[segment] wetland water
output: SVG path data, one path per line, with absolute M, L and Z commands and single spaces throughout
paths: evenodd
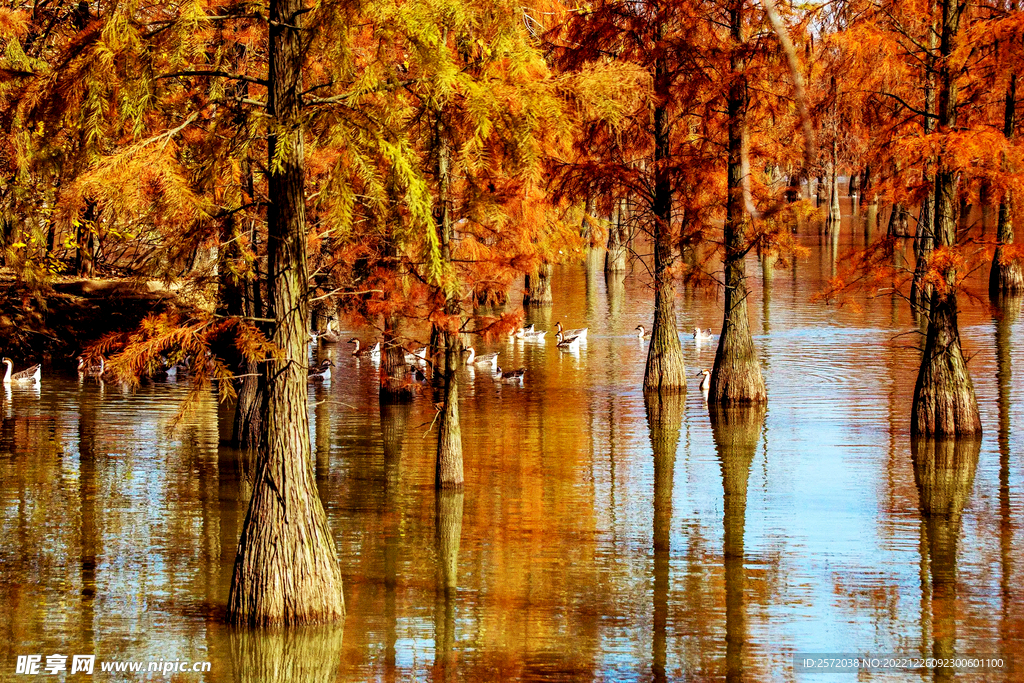
M 337 362 L 332 383 L 309 387 L 309 406 L 317 483 L 339 548 L 348 614 L 343 629 L 309 629 L 286 635 L 233 632 L 221 620 L 245 509 L 235 454 L 218 443 L 230 430 L 230 413 L 210 398 L 173 435 L 168 433 L 186 382 L 146 384 L 133 395 L 49 372 L 38 390 L 14 388 L 3 397 L 0 451 L 0 680 L 29 680 L 14 673 L 17 655 L 95 654 L 98 661 L 210 661 L 210 672 L 174 674 L 178 681 L 483 680 L 860 680 L 856 674 L 795 674 L 793 653 L 1018 654 L 1018 673 L 986 673 L 981 680 L 1014 681 L 1024 666 L 1024 566 L 1022 396 L 1023 314 L 996 315 L 983 299 L 961 298 L 960 327 L 981 407 L 985 439 L 955 448 L 912 448 L 908 414 L 919 360 L 907 303 L 885 295 L 859 296 L 856 305 L 837 308 L 810 301 L 832 270 L 829 252 L 812 231 L 800 238 L 812 255 L 776 273 L 768 300 L 756 261 L 749 261 L 751 324 L 769 391 L 766 411 L 726 414 L 713 425 L 694 374 L 714 363 L 715 342 L 695 347 L 688 330 L 721 326 L 721 300 L 680 290 L 678 308 L 691 387 L 685 400 L 647 406 L 640 390 L 646 347 L 631 330 L 651 321 L 652 295 L 645 270 L 607 281 L 600 268 L 562 267 L 555 271 L 553 308 L 527 316 L 541 328 L 590 326 L 589 342 L 575 355 L 547 343 L 483 344 L 480 352 L 498 350 L 505 368 L 527 367 L 524 386 L 495 384 L 482 369 L 461 373 L 465 493 L 434 495 L 434 402 L 428 391 L 411 405 L 378 409 L 374 363 L 349 356 L 349 345 L 320 348 Z M 932 680 L 932 673 L 871 673 L 870 680 Z M 170 680 L 160 674 L 101 674 L 94 680 Z M 844 242 L 862 243 L 863 234 L 844 225 Z

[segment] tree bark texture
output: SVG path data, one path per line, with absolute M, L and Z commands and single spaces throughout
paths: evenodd
M 523 300 L 523 306 L 547 306 L 553 303 L 551 280 L 553 269 L 550 263 L 540 263 L 534 272 L 526 274 L 525 285 L 525 292 Z
M 458 490 L 463 486 L 463 456 L 459 410 L 458 370 L 461 365 L 461 346 L 460 324 L 456 323 L 455 329 L 441 330 L 445 353 L 444 386 L 444 396 L 438 431 L 435 483 L 436 488 Z M 436 146 L 438 195 L 434 211 L 435 228 L 438 232 L 442 258 L 450 269 L 452 265 L 451 245 L 453 234 L 449 200 L 450 160 L 451 149 L 440 128 L 440 114 L 436 134 Z M 443 293 L 445 300 L 445 312 L 448 317 L 461 321 L 461 309 L 457 287 L 453 287 Z M 550 295 L 550 283 L 547 291 Z
M 668 107 L 670 102 L 669 77 L 666 57 L 663 51 L 656 58 L 654 80 L 655 90 L 654 129 L 655 153 L 653 214 L 654 218 L 654 251 L 655 307 L 652 334 L 649 346 L 643 386 L 645 392 L 686 392 L 685 365 L 678 333 L 675 306 L 674 260 L 675 254 L 672 226 L 672 192 L 669 168 L 671 153 L 670 128 Z M 660 19 L 655 28 L 656 42 L 661 43 L 663 28 Z
M 274 321 L 271 339 L 284 355 L 266 363 L 267 393 L 264 440 L 260 449 L 253 493 L 240 538 L 228 604 L 228 616 L 232 623 L 253 626 L 293 625 L 333 621 L 344 617 L 345 608 L 336 549 L 316 487 L 312 470 L 307 405 L 308 280 L 305 239 L 303 140 L 299 121 L 302 57 L 300 31 L 296 28 L 303 6 L 301 0 L 271 0 L 269 8 L 270 31 L 268 112 L 273 126 L 269 146 L 268 275 L 269 315 Z
M 1005 253 L 1005 246 L 1014 244 L 1014 229 L 1012 221 L 1012 192 L 1007 189 L 999 203 L 997 223 L 997 236 L 998 244 L 994 254 L 989 281 L 990 297 L 995 298 L 1004 293 L 1016 293 L 1024 291 L 1024 270 L 1020 262 L 1009 258 Z M 1011 74 L 1005 99 L 1004 122 L 1004 134 L 1008 140 L 1013 137 L 1015 124 L 1016 74 Z
M 761 402 L 766 400 L 766 391 L 758 357 L 754 347 L 749 327 L 745 257 L 749 247 L 746 241 L 747 218 L 744 206 L 742 156 L 747 134 L 747 111 L 748 99 L 745 72 L 745 61 L 740 50 L 743 44 L 743 0 L 736 0 L 730 12 L 733 47 L 731 62 L 733 81 L 730 87 L 728 102 L 729 122 L 728 186 L 727 213 L 724 227 L 725 247 L 725 307 L 722 331 L 719 338 L 708 401 L 721 404 Z
M 905 205 L 898 202 L 893 204 L 889 219 L 887 233 L 891 237 L 907 237 L 910 235 L 909 226 L 909 213 Z
M 920 318 L 928 316 L 931 301 L 932 289 L 924 280 L 934 246 L 934 193 L 930 192 L 925 197 L 921 206 L 915 238 L 915 271 L 911 288 L 911 311 Z M 929 28 L 928 35 L 929 50 L 925 60 L 924 94 L 925 114 L 923 125 L 926 134 L 935 132 L 936 96 L 935 52 L 938 46 L 937 32 L 933 21 Z M 926 185 L 934 183 L 933 169 L 934 161 L 926 160 L 924 178 Z M 935 16 L 935 0 L 929 0 L 929 16 Z
M 914 395 L 911 431 L 914 436 L 941 437 L 981 435 L 981 423 L 973 384 L 962 353 L 957 322 L 956 269 L 951 263 L 943 268 L 943 286 L 934 288 L 931 297 L 926 343 Z M 956 0 L 943 0 L 943 22 L 940 50 L 940 82 L 938 111 L 940 131 L 954 129 L 957 121 L 957 83 L 948 61 L 959 36 L 961 7 Z M 935 183 L 935 210 L 934 237 L 936 248 L 953 248 L 956 244 L 957 221 L 955 216 L 959 181 L 958 174 L 941 153 Z

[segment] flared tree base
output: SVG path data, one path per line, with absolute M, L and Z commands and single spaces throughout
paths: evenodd
M 963 356 L 956 320 L 956 300 L 954 295 L 941 296 L 937 292 L 932 298 L 925 349 L 915 389 L 911 426 L 912 437 L 944 438 L 981 436 L 982 429 L 974 387 Z
M 1024 269 L 1019 262 L 1006 259 L 1001 245 L 996 250 L 990 272 L 989 285 L 990 296 L 994 299 L 1005 294 L 1011 294 L 1024 293 Z

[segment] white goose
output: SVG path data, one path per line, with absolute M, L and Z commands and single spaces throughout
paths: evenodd
M 559 331 L 556 335 L 557 343 L 557 347 L 562 350 L 573 351 L 578 351 L 580 342 L 582 338 L 579 336 L 566 337 Z
M 708 341 L 713 338 L 713 334 L 710 328 L 703 330 L 698 327 L 694 327 L 693 337 L 697 342 L 704 341 Z
M 26 369 L 15 373 L 13 370 L 13 361 L 8 358 L 3 358 L 2 363 L 6 364 L 7 368 L 3 380 L 4 385 L 15 383 L 23 384 L 28 383 L 39 383 L 41 376 L 41 366 L 38 364 L 33 365 Z
M 469 346 L 462 351 L 467 354 L 468 352 L 469 356 L 466 360 L 466 365 L 490 365 L 493 367 L 497 367 L 498 352 L 479 355 L 477 355 L 473 346 Z
M 697 373 L 697 377 L 703 376 L 699 386 L 700 390 L 704 393 L 705 397 L 707 397 L 710 388 L 711 380 L 711 370 L 704 369 Z
M 555 323 L 559 333 L 561 333 L 565 339 L 570 339 L 577 336 L 581 341 L 586 341 L 589 328 L 567 329 L 569 330 L 564 329 L 560 321 Z
M 533 324 L 528 328 L 519 328 L 515 334 L 516 338 L 531 341 L 545 341 L 546 331 L 533 329 Z

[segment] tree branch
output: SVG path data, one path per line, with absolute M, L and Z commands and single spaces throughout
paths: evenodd
M 162 79 L 189 76 L 196 76 L 219 77 L 251 83 L 267 87 L 268 83 L 265 79 L 261 79 L 241 74 L 232 74 L 227 72 L 215 70 L 211 71 L 203 70 L 193 70 L 191 71 L 180 71 L 157 76 L 157 79 Z

